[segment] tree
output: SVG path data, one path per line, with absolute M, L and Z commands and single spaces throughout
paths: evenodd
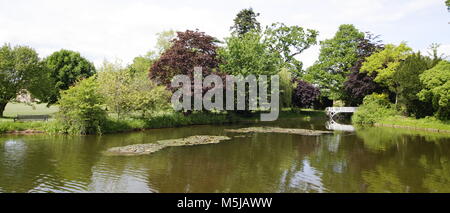
M 285 108 L 288 107 L 292 107 L 292 103 L 293 85 L 293 81 L 291 72 L 286 68 L 282 68 L 280 72 L 278 74 L 280 77 L 279 81 L 280 83 L 280 106 Z
M 164 31 L 156 34 L 157 36 L 157 42 L 155 46 L 156 51 L 151 50 L 146 53 L 145 55 L 141 55 L 136 57 L 133 59 L 133 63 L 129 66 L 130 71 L 133 72 L 137 72 L 141 73 L 144 72 L 148 72 L 148 71 L 152 65 L 159 57 L 162 54 L 168 49 L 172 46 L 172 41 L 175 37 L 176 36 L 175 31 L 171 30 L 167 30 L 169 31 Z
M 35 50 L 25 46 L 17 46 L 13 48 L 9 45 L 4 44 L 0 49 L 0 117 L 2 117 L 5 108 L 8 102 L 15 98 L 18 93 L 22 90 L 25 89 L 35 94 L 41 92 L 36 85 L 40 84 L 42 88 L 46 88 L 48 83 L 44 79 L 47 75 L 46 70 L 43 66 Z
M 418 97 L 423 101 L 431 100 L 431 101 L 436 112 L 436 116 L 441 119 L 446 120 L 450 120 L 450 62 L 443 60 L 434 67 L 430 69 L 423 72 L 420 76 L 420 80 L 425 87 L 418 93 Z
M 412 53 L 412 49 L 404 43 L 399 44 L 401 45 L 396 46 L 392 44 L 387 44 L 383 50 L 368 57 L 361 67 L 361 72 L 366 72 L 369 74 L 376 73 L 377 75 L 375 79 L 374 78 L 375 82 L 379 83 L 386 86 L 393 92 L 396 94 L 396 99 L 395 103 L 397 104 L 398 100 L 399 86 L 398 80 L 394 78 L 395 71 L 396 73 L 402 61 L 406 59 Z
M 158 60 L 154 62 L 149 72 L 149 77 L 157 82 L 160 82 L 165 85 L 170 86 L 171 81 L 174 76 L 182 74 L 189 75 L 192 79 L 194 71 L 194 67 L 198 66 L 203 68 L 203 74 L 211 73 L 214 69 L 218 68 L 219 62 L 216 51 L 218 47 L 215 38 L 204 33 L 203 32 L 187 30 L 186 32 L 177 32 L 177 37 L 172 42 L 172 46 L 164 52 Z
M 95 79 L 95 77 L 91 77 L 86 79 L 78 81 L 76 85 L 67 90 L 61 92 L 61 97 L 59 101 L 59 111 L 57 115 L 57 120 L 61 126 L 64 133 L 80 135 L 91 134 L 101 134 L 105 126 L 107 115 L 104 106 L 104 97 L 98 91 L 98 83 Z
M 245 76 L 253 74 L 254 75 L 273 75 L 277 74 L 281 63 L 278 53 L 271 51 L 267 42 L 264 42 L 262 34 L 259 32 L 251 31 L 239 37 L 235 35 L 225 40 L 226 46 L 218 50 L 219 57 L 222 63 L 220 65 L 220 71 L 232 75 L 241 75 Z
M 120 119 L 122 115 L 131 110 L 132 105 L 129 101 L 129 95 L 131 91 L 128 85 L 130 83 L 131 75 L 132 75 L 130 71 L 122 67 L 122 65 L 117 61 L 113 63 L 106 61 L 104 61 L 98 73 L 97 78 L 98 83 L 99 81 L 98 90 L 99 92 L 104 98 L 105 103 L 108 108 L 108 110 L 116 114 Z
M 297 79 L 296 84 L 297 84 L 294 90 L 292 98 L 292 102 L 294 106 L 302 108 L 312 108 L 319 100 L 320 94 L 320 90 L 309 83 L 304 81 L 298 80 Z
M 60 96 L 59 92 L 63 90 L 67 90 L 75 83 L 79 80 L 92 76 L 96 73 L 94 65 L 86 59 L 80 55 L 80 53 L 64 49 L 54 53 L 45 59 L 44 60 L 45 63 L 50 72 L 50 76 L 54 82 L 53 85 L 55 86 L 51 94 L 47 95 L 47 97 L 41 97 L 46 100 L 40 100 L 52 104 L 57 102 Z
M 144 73 L 148 72 L 148 71 L 154 62 L 155 61 L 157 60 L 157 56 L 154 51 L 149 51 L 144 55 L 135 57 L 133 60 L 133 62 L 129 67 L 130 71 L 133 73 Z
M 232 32 L 238 35 L 242 35 L 253 30 L 260 31 L 261 28 L 259 23 L 256 18 L 260 15 L 259 13 L 255 13 L 252 8 L 248 8 L 250 9 L 244 9 L 239 12 L 234 20 L 234 24 L 231 28 Z
M 324 95 L 329 97 L 333 100 L 340 100 L 344 98 L 344 83 L 348 74 L 350 73 L 350 68 L 353 67 L 358 59 L 358 45 L 360 39 L 364 38 L 364 33 L 361 32 L 352 25 L 341 25 L 333 38 L 321 42 L 321 47 L 318 61 L 306 71 L 305 79 L 311 81 L 311 83 L 319 85 L 321 91 Z
M 171 47 L 173 39 L 176 37 L 176 34 L 174 30 L 167 30 L 169 31 L 165 31 L 158 33 L 157 34 L 157 39 L 156 48 L 158 52 L 160 55 L 165 52 L 165 51 Z
M 423 85 L 420 80 L 419 76 L 426 70 L 431 69 L 433 65 L 433 60 L 427 57 L 423 56 L 419 53 L 410 56 L 403 61 L 401 63 L 398 69 L 394 74 L 394 78 L 398 83 L 398 99 L 399 104 L 405 108 L 406 114 L 410 116 L 413 115 L 417 118 L 421 118 L 427 116 L 433 115 L 433 109 L 431 101 L 421 101 L 417 95 L 423 88 Z
M 317 44 L 318 31 L 310 29 L 305 30 L 299 26 L 287 26 L 282 23 L 275 23 L 266 29 L 265 34 L 265 39 L 269 46 L 272 51 L 279 53 L 285 66 L 289 68 L 294 71 L 297 76 L 301 74 L 302 68 L 302 63 L 294 57 L 298 55 L 313 45 Z
M 445 2 L 447 7 L 450 7 L 450 0 L 446 0 L 446 2 Z
M 365 62 L 366 58 L 374 53 L 382 50 L 383 46 L 379 40 L 377 40 L 379 36 L 374 36 L 367 32 L 365 38 L 358 39 L 357 56 L 358 59 L 353 67 L 350 68 L 350 73 L 344 83 L 345 94 L 344 98 L 346 105 L 355 106 L 362 104 L 364 97 L 373 93 L 381 93 L 384 89 L 383 87 L 374 81 L 377 73 L 369 74 L 360 71 L 363 62 Z
M 134 112 L 140 112 L 143 117 L 149 112 L 166 109 L 169 105 L 170 93 L 164 86 L 158 86 L 153 81 L 149 81 L 144 72 L 133 72 L 130 70 L 121 66 L 119 62 L 112 63 L 105 61 L 100 69 L 97 79 L 99 83 L 99 91 L 105 99 L 105 103 L 109 110 L 117 114 L 118 118 L 122 118 L 126 114 Z

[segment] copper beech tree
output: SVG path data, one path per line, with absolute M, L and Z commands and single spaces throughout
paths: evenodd
M 219 62 L 216 51 L 218 47 L 217 44 L 217 39 L 202 32 L 188 30 L 184 32 L 177 32 L 177 37 L 171 41 L 173 45 L 168 49 L 162 53 L 161 57 L 151 66 L 149 73 L 149 77 L 154 80 L 169 87 L 173 77 L 177 75 L 189 75 L 192 79 L 194 72 L 194 67 L 202 67 L 203 74 L 204 76 L 209 74 L 218 68 Z

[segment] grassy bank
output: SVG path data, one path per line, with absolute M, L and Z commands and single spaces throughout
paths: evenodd
M 137 131 L 148 129 L 178 127 L 192 125 L 225 124 L 247 122 L 257 122 L 260 118 L 260 113 L 242 114 L 230 112 L 219 112 L 215 113 L 211 112 L 197 112 L 186 116 L 178 112 L 161 112 L 146 119 L 129 117 L 121 119 L 110 117 L 107 122 L 103 130 L 103 134 L 124 132 Z M 0 133 L 6 133 L 14 131 L 36 130 L 43 131 L 50 134 L 58 134 L 62 132 L 58 123 L 54 121 L 44 122 L 13 122 L 12 119 L 5 119 L 0 122 Z M 300 118 L 300 117 L 309 119 L 316 118 L 326 118 L 324 111 L 293 109 L 286 109 L 280 112 L 279 119 L 296 118 Z
M 375 125 L 380 126 L 387 126 L 403 128 L 410 128 L 419 130 L 436 131 L 443 131 L 450 132 L 450 121 L 442 121 L 437 119 L 433 117 L 430 117 L 419 119 L 401 116 L 390 116 L 381 119 L 375 123 Z

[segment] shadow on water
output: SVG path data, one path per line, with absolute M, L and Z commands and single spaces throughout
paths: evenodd
M 450 192 L 450 136 L 433 133 L 425 133 L 408 130 L 385 128 L 375 128 L 357 129 L 353 132 L 337 131 L 333 134 L 316 137 L 273 133 L 258 133 L 248 134 L 226 133 L 224 129 L 257 126 L 271 126 L 326 130 L 325 120 L 310 118 L 308 119 L 285 119 L 274 122 L 255 124 L 244 124 L 229 126 L 195 126 L 172 129 L 156 129 L 136 133 L 80 137 L 35 135 L 37 136 L 0 136 L 0 192 Z M 134 144 L 153 143 L 159 140 L 188 137 L 194 135 L 228 135 L 232 140 L 218 144 L 205 145 L 189 147 L 171 147 L 150 155 L 130 157 L 106 156 L 101 153 L 109 148 Z

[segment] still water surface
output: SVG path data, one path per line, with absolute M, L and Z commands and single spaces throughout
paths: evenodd
M 335 134 L 314 137 L 284 134 L 246 134 L 226 133 L 223 129 L 266 125 L 290 128 L 326 129 L 324 120 L 285 119 L 274 123 L 256 124 L 245 124 L 229 126 L 197 126 L 178 128 L 149 130 L 144 132 L 98 136 L 72 137 L 68 136 L 0 136 L 0 192 L 450 192 L 450 135 L 441 135 L 434 133 L 423 133 L 407 130 L 387 128 L 370 128 L 349 132 L 335 132 Z M 108 148 L 133 144 L 152 143 L 158 140 L 180 138 L 193 135 L 224 135 L 232 137 L 232 140 L 217 144 L 188 147 L 170 147 L 150 155 L 130 157 L 108 156 L 101 154 Z

